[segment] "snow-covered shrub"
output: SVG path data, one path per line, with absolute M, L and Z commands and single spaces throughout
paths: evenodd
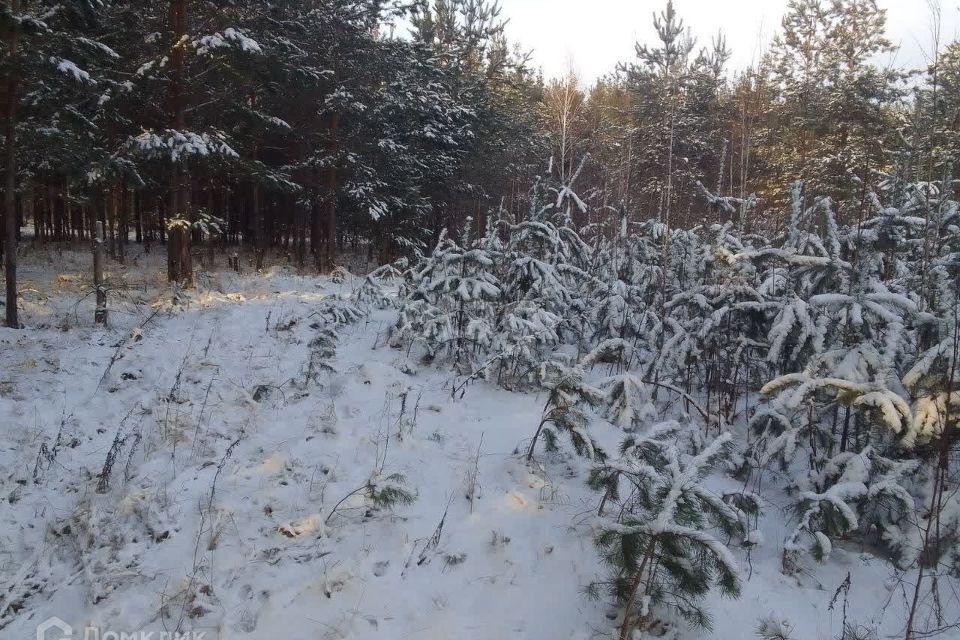
M 590 479 L 593 485 L 607 488 L 606 500 L 617 500 L 620 508 L 598 522 L 596 542 L 606 563 L 611 567 L 610 580 L 591 585 L 592 593 L 597 594 L 604 585 L 623 609 L 618 637 L 631 639 L 633 630 L 646 628 L 657 617 L 673 611 L 696 626 L 710 626 L 710 617 L 699 603 L 711 589 L 718 588 L 723 595 L 737 597 L 741 584 L 739 569 L 731 552 L 714 531 L 726 537 L 745 534 L 744 514 L 705 487 L 703 482 L 717 464 L 728 456 L 731 444 L 730 435 L 720 436 L 697 454 L 686 453 L 677 447 L 675 440 L 681 426 L 677 423 L 664 423 L 654 427 L 646 437 L 625 441 L 621 457 L 596 468 Z
M 443 232 L 434 251 L 407 272 L 398 320 L 391 331 L 392 346 L 422 349 L 427 360 L 450 362 L 461 376 L 494 378 L 502 385 L 520 388 L 535 384 L 537 367 L 551 356 L 551 348 L 561 342 L 575 342 L 589 332 L 587 306 L 581 291 L 590 259 L 590 249 L 568 224 L 569 207 L 582 205 L 568 185 L 555 187 L 556 200 L 545 200 L 543 183 L 538 182 L 531 193 L 531 208 L 527 219 L 510 225 L 498 217 L 496 222 L 489 222 L 485 235 L 473 239 L 469 225 L 456 243 Z M 506 232 L 506 241 L 501 240 L 500 232 Z
M 358 305 L 371 305 L 377 308 L 384 309 L 394 306 L 394 299 L 387 294 L 378 278 L 372 274 L 369 274 L 364 279 L 362 285 L 353 291 L 352 298 Z
M 347 297 L 335 296 L 330 296 L 323 299 L 318 305 L 312 316 L 318 316 L 324 321 L 332 325 L 341 325 L 352 324 L 365 316 L 367 313 Z
M 789 620 L 781 617 L 770 615 L 760 619 L 757 626 L 756 635 L 763 640 L 798 640 L 793 634 L 794 626 Z
M 365 494 L 375 508 L 381 509 L 388 508 L 398 505 L 411 505 L 415 500 L 415 495 L 407 488 L 405 477 L 401 474 L 397 473 L 385 475 L 381 473 L 376 473 L 371 476 L 365 489 Z
M 606 404 L 604 414 L 607 420 L 626 431 L 636 431 L 652 421 L 656 415 L 650 392 L 639 377 L 628 374 L 623 374 L 604 379 L 599 386 L 607 393 Z
M 310 316 L 318 319 L 309 326 L 316 332 L 309 342 L 307 361 L 302 370 L 304 384 L 314 383 L 322 372 L 334 370 L 329 361 L 335 356 L 339 338 L 338 330 L 341 326 L 354 323 L 366 315 L 365 311 L 355 304 L 353 300 L 339 296 L 329 296 L 320 301 L 317 308 Z
M 746 233 L 743 215 L 753 200 L 706 195 L 708 207 L 733 216 L 740 207 L 740 221 L 673 229 L 657 218 L 638 223 L 624 206 L 594 210 L 567 185 L 538 180 L 529 194 L 530 210 L 522 220 L 506 221 L 503 210 L 489 216 L 485 236 L 473 239 L 465 232 L 457 244 L 443 235 L 435 251 L 406 273 L 392 343 L 453 365 L 468 382 L 482 377 L 517 391 L 540 385 L 548 391 L 547 405 L 527 455 L 531 457 L 541 440 L 552 447 L 563 431 L 584 454 L 594 450 L 586 429 L 593 414 L 641 435 L 658 414 L 673 410 L 699 413 L 704 419 L 701 441 L 728 430 L 743 436 L 744 449 L 729 457 L 750 496 L 770 477 L 794 499 L 783 564 L 789 571 L 808 553 L 824 558 L 835 541 L 850 539 L 906 568 L 931 554 L 917 552 L 916 525 L 939 491 L 930 463 L 956 448 L 953 428 L 960 414 L 956 308 L 960 266 L 960 214 L 948 187 L 890 179 L 865 190 L 861 224 L 842 224 L 832 199 L 808 196 L 799 182 L 791 188 L 786 227 L 772 237 Z M 960 539 L 949 504 L 937 519 L 946 540 Z M 572 225 L 578 211 L 592 222 L 578 231 Z M 609 500 L 615 495 L 609 476 L 604 487 Z
M 599 406 L 604 400 L 604 393 L 585 382 L 583 370 L 578 367 L 569 367 L 554 360 L 541 365 L 539 373 L 540 385 L 549 393 L 539 423 L 530 443 L 526 457 L 528 461 L 532 460 L 539 439 L 542 435 L 547 451 L 555 451 L 558 447 L 558 441 L 561 434 L 567 435 L 577 453 L 591 459 L 603 459 L 604 452 L 596 445 L 587 430 L 590 420 L 585 408 Z
M 472 373 L 478 354 L 485 352 L 492 342 L 495 322 L 496 303 L 501 295 L 500 285 L 492 272 L 494 261 L 487 249 L 461 246 L 443 236 L 432 254 L 420 267 L 413 270 L 410 286 L 412 291 L 403 305 L 397 322 L 391 331 L 391 342 L 394 346 L 422 344 L 430 361 L 441 355 L 449 357 L 455 368 L 462 372 Z
M 364 517 L 369 516 L 372 510 L 390 509 L 399 505 L 409 505 L 416 501 L 416 495 L 407 487 L 405 475 L 398 473 L 387 474 L 381 468 L 373 472 L 362 486 L 352 491 L 342 498 L 333 506 L 324 520 L 324 524 L 330 523 L 338 512 L 347 505 L 353 507 L 362 506 L 368 510 Z
M 545 353 L 552 347 L 560 342 L 558 330 L 562 320 L 559 316 L 543 309 L 534 301 L 522 300 L 512 305 L 507 305 L 496 331 L 491 346 L 491 351 L 497 359 L 496 379 L 498 383 L 511 388 L 526 387 L 536 384 L 539 366 Z
M 346 267 L 338 264 L 330 273 L 330 278 L 333 283 L 340 284 L 345 282 L 353 276 Z

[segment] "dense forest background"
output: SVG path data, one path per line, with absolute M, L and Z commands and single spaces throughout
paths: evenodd
M 161 474 L 139 476 L 145 487 L 211 471 L 196 518 L 197 539 L 178 536 L 195 577 L 218 476 L 237 446 L 252 467 L 266 449 L 247 440 L 247 416 L 234 413 L 236 434 L 209 440 L 212 458 L 186 451 L 172 426 L 187 407 L 183 430 L 199 441 L 213 376 L 201 393 L 211 344 L 230 373 L 222 405 L 262 415 L 272 439 L 288 424 L 294 444 L 319 420 L 316 456 L 328 455 L 338 418 L 357 429 L 338 442 L 351 453 L 372 446 L 374 471 L 325 512 L 321 532 L 351 495 L 366 499 L 363 523 L 442 485 L 424 474 L 417 485 L 385 470 L 388 442 L 413 437 L 419 406 L 471 407 L 432 418 L 457 424 L 458 449 L 427 455 L 415 446 L 390 447 L 414 473 L 445 468 L 448 487 L 460 483 L 462 452 L 471 452 L 465 498 L 473 511 L 485 429 L 499 429 L 493 450 L 531 490 L 559 477 L 580 496 L 577 534 L 569 513 L 544 509 L 576 545 L 553 558 L 586 558 L 582 537 L 593 537 L 605 574 L 577 588 L 614 604 L 603 614 L 623 640 L 654 634 L 664 620 L 707 628 L 714 596 L 738 596 L 743 586 L 843 610 L 839 639 L 951 637 L 960 627 L 960 229 L 956 159 L 960 146 L 960 43 L 940 41 L 939 10 L 931 3 L 927 66 L 918 70 L 886 66 L 894 51 L 876 0 L 790 0 L 778 33 L 752 68 L 729 69 L 730 46 L 721 34 L 698 43 L 670 1 L 652 17 L 656 37 L 588 88 L 575 74 L 545 80 L 520 45 L 508 41 L 496 0 L 172 0 L 165 2 L 7 0 L 0 14 L 6 325 L 20 329 L 19 307 L 32 331 L 2 330 L 11 381 L 0 381 L 0 399 L 15 398 L 12 424 L 38 425 L 7 447 L 19 466 L 38 448 L 33 472 L 8 473 L 10 505 L 43 488 L 45 470 L 64 480 L 63 501 L 97 481 L 98 504 L 114 509 L 109 477 L 119 451 L 128 446 L 123 485 L 137 477 L 131 459 L 163 459 Z M 78 300 L 34 324 L 28 298 L 17 294 L 17 255 L 43 258 L 43 272 L 79 282 Z M 33 571 L 40 553 L 23 544 L 0 628 L 59 581 Z M 122 300 L 124 262 L 154 273 L 158 298 L 108 317 L 107 293 Z M 209 585 L 189 580 L 175 628 L 219 610 Z M 805 639 L 746 598 L 737 616 L 762 616 L 755 633 L 766 640 Z M 130 571 L 113 553 L 109 572 L 85 576 L 92 608 Z M 103 537 L 99 524 L 59 569 L 95 566 Z M 29 542 L 46 516 L 24 500 L 7 528 Z M 264 293 L 279 261 L 284 283 L 299 288 L 294 316 Z M 79 395 L 76 445 L 60 446 L 74 415 L 47 399 L 55 388 Z M 254 540 L 300 537 L 267 507 Z M 101 471 L 71 472 L 55 456 L 91 446 L 81 469 L 110 450 Z M 218 252 L 250 274 L 208 286 Z M 881 610 L 847 608 L 852 573 Z M 127 337 L 90 339 L 77 308 L 95 292 L 94 332 Z M 188 361 L 201 320 L 211 327 L 202 362 Z M 166 558 L 167 533 L 129 539 Z M 527 412 L 487 420 L 507 399 L 530 401 Z M 146 396 L 165 409 L 142 408 L 136 433 L 124 425 Z M 249 361 L 265 339 L 271 371 Z M 166 279 L 156 261 L 136 263 L 147 251 L 166 256 Z M 483 554 L 506 543 L 484 528 Z M 142 339 L 167 366 L 135 353 Z M 371 391 L 385 397 L 377 418 L 359 408 L 373 408 Z M 354 397 L 339 415 L 334 401 L 345 388 Z M 169 361 L 177 339 L 187 340 L 183 360 Z M 88 242 L 93 245 L 93 287 L 88 287 Z M 427 543 L 437 547 L 447 511 Z M 106 415 L 120 426 L 107 444 Z M 248 305 L 229 281 L 258 297 Z M 365 474 L 370 468 L 351 462 L 345 474 Z M 57 539 L 81 528 L 51 526 Z M 88 394 L 76 380 L 100 380 Z M 42 441 L 39 414 L 53 431 Z M 450 489 L 447 508 L 464 493 Z
M 758 63 L 750 69 L 729 69 L 729 45 L 721 34 L 704 44 L 696 41 L 670 3 L 654 18 L 658 41 L 636 45 L 636 55 L 587 89 L 574 74 L 547 81 L 533 69 L 521 46 L 507 42 L 498 6 L 490 0 L 232 2 L 75 0 L 65 3 L 11 0 L 0 15 L 7 286 L 8 299 L 15 299 L 15 248 L 27 228 L 37 244 L 88 239 L 102 221 L 110 257 L 123 262 L 128 242 L 167 245 L 170 280 L 190 282 L 192 255 L 202 243 L 241 243 L 253 248 L 259 268 L 267 250 L 282 250 L 299 268 L 331 269 L 344 250 L 363 251 L 379 263 L 425 250 L 445 227 L 454 235 L 471 221 L 481 230 L 490 214 L 517 220 L 528 210 L 531 179 L 547 171 L 564 184 L 579 170 L 578 192 L 595 213 L 574 223 L 618 226 L 621 213 L 635 221 L 655 216 L 671 227 L 741 215 L 746 230 L 774 233 L 785 225 L 790 183 L 802 179 L 806 193 L 833 197 L 841 223 L 865 218 L 871 186 L 895 173 L 906 180 L 931 182 L 956 175 L 951 160 L 960 123 L 960 44 L 931 41 L 928 69 L 901 69 L 878 66 L 893 47 L 884 34 L 885 16 L 873 0 L 791 0 L 780 31 Z M 747 204 L 735 213 L 705 204 L 703 186 L 716 197 L 735 196 Z M 6 304 L 8 325 L 16 326 L 16 305 Z

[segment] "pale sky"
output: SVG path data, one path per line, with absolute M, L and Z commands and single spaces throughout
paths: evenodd
M 571 63 L 586 84 L 605 73 L 613 70 L 617 62 L 633 59 L 635 41 L 652 42 L 655 37 L 652 25 L 652 13 L 661 11 L 667 0 L 501 0 L 504 18 L 509 18 L 508 33 L 511 40 L 521 43 L 524 49 L 534 51 L 533 64 L 542 68 L 547 77 L 562 75 Z M 734 69 L 748 66 L 779 28 L 787 0 L 673 0 L 678 13 L 700 44 L 708 44 L 712 36 L 722 29 L 733 54 L 730 65 Z M 879 0 L 879 5 L 887 11 L 887 35 L 899 49 L 895 59 L 897 66 L 921 67 L 926 63 L 924 53 L 931 50 L 930 10 L 927 0 Z M 960 0 L 941 0 L 942 27 L 941 40 L 946 43 L 956 39 L 960 33 Z

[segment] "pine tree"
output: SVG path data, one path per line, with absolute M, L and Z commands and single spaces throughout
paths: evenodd
M 476 355 L 489 349 L 493 336 L 495 305 L 501 294 L 499 283 L 491 271 L 494 262 L 487 250 L 480 246 L 469 248 L 463 247 L 442 236 L 440 242 L 428 260 L 411 273 L 413 290 L 401 309 L 400 316 L 390 336 L 394 344 L 421 342 L 425 345 L 430 361 L 445 352 L 449 355 L 455 368 L 466 374 L 473 373 Z M 464 235 L 464 245 L 470 246 L 469 235 Z
M 654 212 L 667 225 L 689 222 L 681 217 L 698 196 L 697 181 L 705 177 L 705 171 L 717 167 L 723 141 L 720 120 L 722 107 L 718 101 L 719 89 L 723 83 L 723 71 L 730 54 L 722 37 L 715 39 L 710 46 L 695 53 L 696 42 L 677 14 L 672 2 L 668 0 L 664 11 L 654 15 L 653 23 L 659 42 L 654 46 L 636 44 L 636 62 L 620 66 L 634 103 L 634 138 L 632 142 L 634 174 L 645 178 L 639 186 L 639 199 L 634 201 L 636 206 Z
M 0 36 L 3 46 L 0 68 L 3 78 L 2 98 L 4 125 L 4 267 L 6 286 L 5 320 L 8 327 L 19 328 L 16 262 L 20 214 L 17 204 L 17 192 L 24 192 L 22 180 L 25 174 L 38 171 L 47 163 L 51 172 L 65 172 L 77 159 L 54 154 L 50 159 L 37 157 L 40 144 L 60 137 L 61 151 L 81 149 L 80 140 L 89 136 L 93 127 L 89 119 L 96 104 L 94 89 L 98 79 L 76 62 L 101 61 L 117 54 L 93 38 L 97 17 L 103 6 L 99 0 L 85 0 L 64 5 L 35 0 L 12 0 L 0 8 Z
M 539 438 L 543 437 L 547 451 L 557 451 L 559 435 L 565 434 L 570 440 L 577 454 L 593 459 L 603 459 L 606 455 L 594 442 L 587 430 L 590 420 L 586 408 L 599 406 L 603 401 L 603 393 L 585 382 L 583 370 L 578 367 L 568 367 L 554 360 L 541 364 L 539 375 L 541 387 L 548 392 L 547 398 L 539 423 L 530 443 L 526 456 L 527 462 L 532 461 Z
M 788 175 L 806 182 L 813 193 L 831 197 L 841 205 L 840 215 L 844 220 L 855 221 L 862 218 L 866 208 L 865 196 L 872 182 L 872 171 L 883 165 L 885 132 L 892 130 L 890 108 L 899 98 L 896 87 L 897 73 L 874 67 L 872 60 L 892 48 L 884 33 L 885 13 L 874 0 L 842 0 L 834 2 L 819 0 L 791 0 L 783 20 L 783 33 L 775 38 L 770 55 L 771 82 L 779 94 L 773 128 L 761 152 Z
M 639 431 L 656 416 L 650 395 L 641 379 L 628 373 L 604 379 L 599 385 L 607 394 L 607 405 L 605 409 L 606 418 L 612 423 L 626 431 Z
M 642 630 L 663 610 L 672 609 L 696 626 L 709 627 L 710 617 L 699 605 L 699 600 L 716 586 L 722 594 L 735 597 L 739 594 L 741 580 L 736 561 L 727 546 L 709 531 L 714 528 L 728 535 L 743 534 L 744 514 L 704 487 L 702 483 L 715 465 L 729 455 L 731 436 L 720 436 L 696 455 L 684 454 L 673 441 L 682 428 L 678 423 L 661 423 L 643 437 L 624 441 L 620 458 L 615 462 L 597 467 L 591 477 L 593 486 L 608 488 L 608 497 L 619 499 L 622 507 L 617 516 L 599 522 L 597 544 L 606 563 L 610 565 L 613 575 L 607 586 L 624 610 L 617 637 L 628 640 L 636 629 Z M 621 496 L 618 489 L 622 483 L 630 488 L 630 494 Z M 595 594 L 602 585 L 594 584 L 591 589 Z

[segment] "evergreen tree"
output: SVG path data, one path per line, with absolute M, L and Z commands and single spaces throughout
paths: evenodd
M 654 17 L 654 25 L 659 41 L 656 46 L 636 45 L 636 62 L 620 67 L 626 76 L 627 87 L 633 97 L 635 138 L 632 147 L 640 198 L 635 204 L 650 211 L 656 211 L 659 218 L 668 225 L 689 222 L 685 217 L 693 199 L 698 197 L 697 182 L 705 177 L 703 171 L 719 164 L 710 160 L 722 154 L 723 136 L 719 122 L 719 90 L 723 83 L 724 68 L 730 54 L 722 37 L 715 38 L 710 47 L 695 53 L 696 42 L 677 14 L 672 1 L 668 1 L 665 9 Z
M 65 173 L 76 159 L 57 154 L 49 158 L 38 154 L 43 144 L 58 138 L 64 146 L 57 145 L 63 151 L 81 149 L 83 137 L 89 137 L 94 125 L 91 121 L 96 104 L 94 89 L 98 79 L 81 65 L 89 61 L 99 64 L 117 54 L 93 37 L 98 13 L 104 5 L 98 0 L 83 0 L 63 5 L 36 0 L 12 0 L 0 8 L 0 37 L 3 47 L 0 57 L 0 72 L 4 78 L 2 98 L 4 125 L 4 270 L 6 285 L 6 302 L 5 317 L 7 326 L 19 329 L 17 279 L 17 250 L 19 235 L 18 191 L 23 193 L 22 179 L 34 172 Z M 34 138 L 25 137 L 25 132 L 34 132 Z M 29 158 L 33 160 L 29 165 L 23 162 Z
M 729 536 L 743 533 L 744 514 L 704 487 L 702 483 L 715 465 L 729 454 L 730 435 L 721 436 L 694 456 L 681 451 L 673 441 L 682 427 L 677 423 L 663 423 L 653 427 L 646 436 L 624 442 L 621 456 L 616 462 L 597 467 L 591 477 L 592 484 L 615 490 L 607 496 L 619 499 L 622 506 L 617 515 L 600 523 L 597 544 L 613 575 L 607 586 L 623 609 L 618 635 L 621 640 L 632 638 L 635 629 L 643 630 L 666 609 L 672 609 L 696 626 L 709 627 L 710 617 L 699 605 L 699 601 L 715 586 L 726 596 L 739 595 L 741 580 L 736 561 L 727 546 L 710 532 L 715 529 Z M 629 495 L 620 495 L 620 484 L 630 487 Z M 590 588 L 594 594 L 605 584 L 597 583 Z
M 603 392 L 584 382 L 584 372 L 578 367 L 569 367 L 554 360 L 541 364 L 539 375 L 541 385 L 548 395 L 539 423 L 530 443 L 526 457 L 528 462 L 532 460 L 540 437 L 543 436 L 547 451 L 554 451 L 558 449 L 558 440 L 561 433 L 568 436 L 577 454 L 593 459 L 603 459 L 606 455 L 594 442 L 587 430 L 590 419 L 586 407 L 599 406 L 603 401 Z

